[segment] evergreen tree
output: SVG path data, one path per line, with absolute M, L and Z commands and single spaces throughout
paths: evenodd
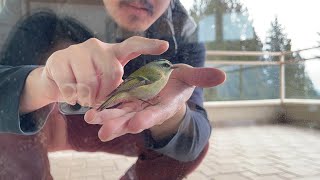
M 285 83 L 286 91 L 286 98 L 311 98 L 316 96 L 316 93 L 313 87 L 312 83 L 310 79 L 307 75 L 305 71 L 305 66 L 303 62 L 297 63 L 286 64 L 285 69 L 285 75 L 286 85 Z M 277 16 L 274 21 L 271 23 L 271 27 L 268 34 L 265 46 L 265 51 L 276 52 L 291 52 L 291 39 L 288 38 L 282 26 L 279 22 Z M 266 67 L 265 73 L 267 80 L 271 82 L 275 87 L 279 85 L 279 70 L 271 67 Z M 288 63 L 288 60 L 293 61 L 297 61 L 302 59 L 299 53 L 291 54 L 286 55 L 285 58 Z M 266 57 L 265 60 L 272 61 L 279 61 L 279 57 Z

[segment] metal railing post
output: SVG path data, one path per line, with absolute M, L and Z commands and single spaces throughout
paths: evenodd
M 285 95 L 285 55 L 283 52 L 280 56 L 280 101 L 282 105 L 284 103 Z

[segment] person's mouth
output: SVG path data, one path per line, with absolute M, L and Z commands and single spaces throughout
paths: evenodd
M 154 14 L 153 13 L 153 5 L 149 2 L 146 0 L 123 0 L 121 1 L 120 2 L 120 7 L 125 7 L 130 8 L 137 11 L 143 11 L 150 15 Z

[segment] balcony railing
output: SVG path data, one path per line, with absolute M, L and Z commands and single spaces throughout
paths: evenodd
M 286 55 L 314 49 L 319 47 L 314 48 L 302 49 L 303 50 L 288 52 L 264 52 L 242 51 L 207 51 L 207 57 L 231 57 L 242 57 L 238 59 L 244 59 L 244 57 L 254 57 L 271 56 L 276 57 L 273 59 L 279 59 L 276 61 L 240 60 L 213 60 L 207 59 L 206 64 L 210 66 L 224 65 L 225 66 L 236 65 L 265 66 L 267 65 L 280 67 L 279 80 L 279 99 L 249 100 L 225 101 L 209 101 L 204 104 L 208 112 L 209 117 L 215 126 L 233 125 L 242 124 L 244 120 L 246 124 L 257 124 L 283 121 L 284 118 L 291 122 L 302 122 L 305 124 L 317 124 L 320 128 L 320 122 L 318 118 L 320 115 L 320 99 L 292 99 L 286 98 L 285 67 L 288 64 L 295 64 L 303 62 L 310 59 L 300 59 L 298 60 L 286 59 Z M 313 59 L 319 58 L 317 56 Z
M 285 69 L 285 65 L 288 64 L 295 64 L 303 62 L 307 60 L 315 59 L 320 57 L 311 58 L 307 59 L 300 59 L 296 60 L 290 59 L 286 59 L 286 55 L 292 54 L 315 49 L 320 48 L 320 46 L 318 47 L 308 48 L 295 51 L 281 52 L 271 52 L 249 51 L 207 51 L 207 57 L 210 56 L 227 57 L 225 56 L 231 57 L 229 56 L 238 57 L 260 57 L 264 56 L 277 57 L 275 58 L 279 60 L 277 61 L 262 61 L 254 60 L 256 61 L 248 60 L 249 61 L 241 60 L 213 60 L 207 59 L 206 64 L 215 66 L 216 65 L 237 65 L 264 66 L 269 65 L 274 66 L 278 66 L 280 67 L 279 80 L 280 78 L 279 85 L 279 97 L 280 103 L 284 103 L 284 101 L 287 101 L 286 96 Z M 314 100 L 311 102 L 319 101 L 320 103 L 320 100 Z M 292 99 L 288 100 L 288 101 L 292 102 L 293 100 Z

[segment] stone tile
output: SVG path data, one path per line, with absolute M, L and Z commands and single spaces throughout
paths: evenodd
M 99 154 L 99 158 L 103 160 L 108 160 L 112 159 L 113 160 L 117 159 L 121 159 L 125 157 L 121 155 L 114 154 L 102 153 L 104 154 Z
M 117 180 L 121 178 L 125 173 L 125 171 L 121 171 L 117 170 L 116 171 L 108 172 L 104 172 L 102 173 L 104 180 Z
M 286 179 L 292 179 L 298 176 L 295 175 L 290 173 L 280 173 L 279 176 L 284 177 Z
M 260 165 L 267 165 L 274 164 L 274 163 L 273 161 L 268 159 L 265 157 L 263 158 L 251 158 L 246 160 L 246 162 L 250 164 L 259 166 Z
M 283 160 L 279 162 L 289 167 L 298 167 L 296 166 L 308 167 L 312 168 L 312 166 L 315 167 L 317 167 L 313 164 L 312 164 L 309 162 L 303 159 L 285 159 L 287 160 Z
M 245 169 L 242 165 L 230 164 L 232 165 L 224 165 L 218 166 L 214 169 L 220 173 L 233 173 L 246 171 L 246 167 Z
M 68 158 L 73 156 L 71 155 L 75 152 L 73 151 L 61 151 L 57 152 L 53 152 L 49 153 L 49 156 L 50 158 L 55 157 L 59 157 L 62 158 L 60 157 Z
M 238 158 L 238 156 L 236 155 L 230 157 L 229 156 L 227 157 L 219 157 L 219 155 L 217 160 L 216 158 L 215 162 L 218 164 L 222 164 L 226 165 L 227 164 L 234 164 L 241 163 L 243 162 L 245 158 Z
M 218 174 L 218 171 L 205 165 L 200 165 L 200 167 L 196 170 L 199 171 L 208 176 L 216 174 Z
M 134 164 L 137 160 L 137 158 L 130 157 L 126 157 L 126 159 L 129 163 Z
M 53 176 L 53 179 L 56 180 L 69 180 L 70 178 L 69 177 L 65 177 Z
M 101 173 L 101 175 L 93 176 L 88 176 L 87 175 L 86 180 L 104 180 L 104 177 L 102 175 Z
M 51 173 L 55 178 L 56 179 L 67 179 L 69 176 L 70 172 L 70 168 L 64 168 L 53 166 L 50 167 Z
M 185 180 L 210 180 L 211 178 L 199 172 L 196 172 L 192 173 L 187 177 L 186 176 Z
M 231 174 L 225 174 L 214 176 L 211 177 L 215 180 L 249 180 L 249 178 L 243 177 L 241 174 L 237 173 L 233 173 Z
M 279 152 L 272 155 L 279 159 L 293 159 L 297 158 L 297 154 L 295 153 L 291 153 L 287 151 L 283 151 L 282 149 L 281 153 Z
M 319 180 L 320 179 L 320 175 L 316 176 L 312 176 L 306 177 L 295 178 L 294 180 Z
M 320 174 L 320 171 L 318 169 L 314 169 L 307 167 L 302 166 L 298 166 L 296 167 L 292 167 L 285 169 L 286 171 L 299 176 L 309 176 L 316 175 Z
M 56 166 L 63 168 L 73 167 L 78 168 L 85 168 L 86 164 L 86 159 L 82 159 L 78 158 L 80 159 L 75 159 L 68 161 L 61 161 L 57 163 L 56 162 Z
M 93 167 L 101 167 L 99 168 L 106 167 L 115 167 L 114 161 L 113 160 L 109 160 L 93 159 L 88 159 L 84 162 L 86 163 L 86 167 L 90 168 Z
M 250 179 L 255 179 L 258 175 L 255 173 L 248 171 L 244 171 L 246 172 L 241 172 L 241 175 Z
M 72 178 L 68 179 L 69 180 L 86 180 L 86 177 L 70 177 Z
M 92 176 L 102 175 L 102 170 L 99 168 L 71 168 L 70 171 L 70 177 L 73 178 Z
M 282 170 L 288 168 L 288 166 L 284 164 L 280 163 L 275 164 L 271 165 L 274 167 Z
M 114 164 L 114 166 L 105 166 L 101 167 L 103 173 L 104 172 L 109 172 L 107 171 L 112 172 L 118 169 L 117 168 Z
M 269 175 L 267 176 L 260 176 L 253 178 L 256 180 L 283 180 L 285 179 L 276 175 Z
M 125 159 L 121 159 L 123 160 L 114 160 L 114 162 L 118 170 L 125 170 L 132 166 L 133 163 L 130 162 Z
M 278 169 L 273 167 L 274 166 L 250 166 L 252 167 L 247 166 L 246 168 L 251 171 L 258 174 L 259 175 L 266 175 L 278 173 L 282 172 L 282 171 Z

